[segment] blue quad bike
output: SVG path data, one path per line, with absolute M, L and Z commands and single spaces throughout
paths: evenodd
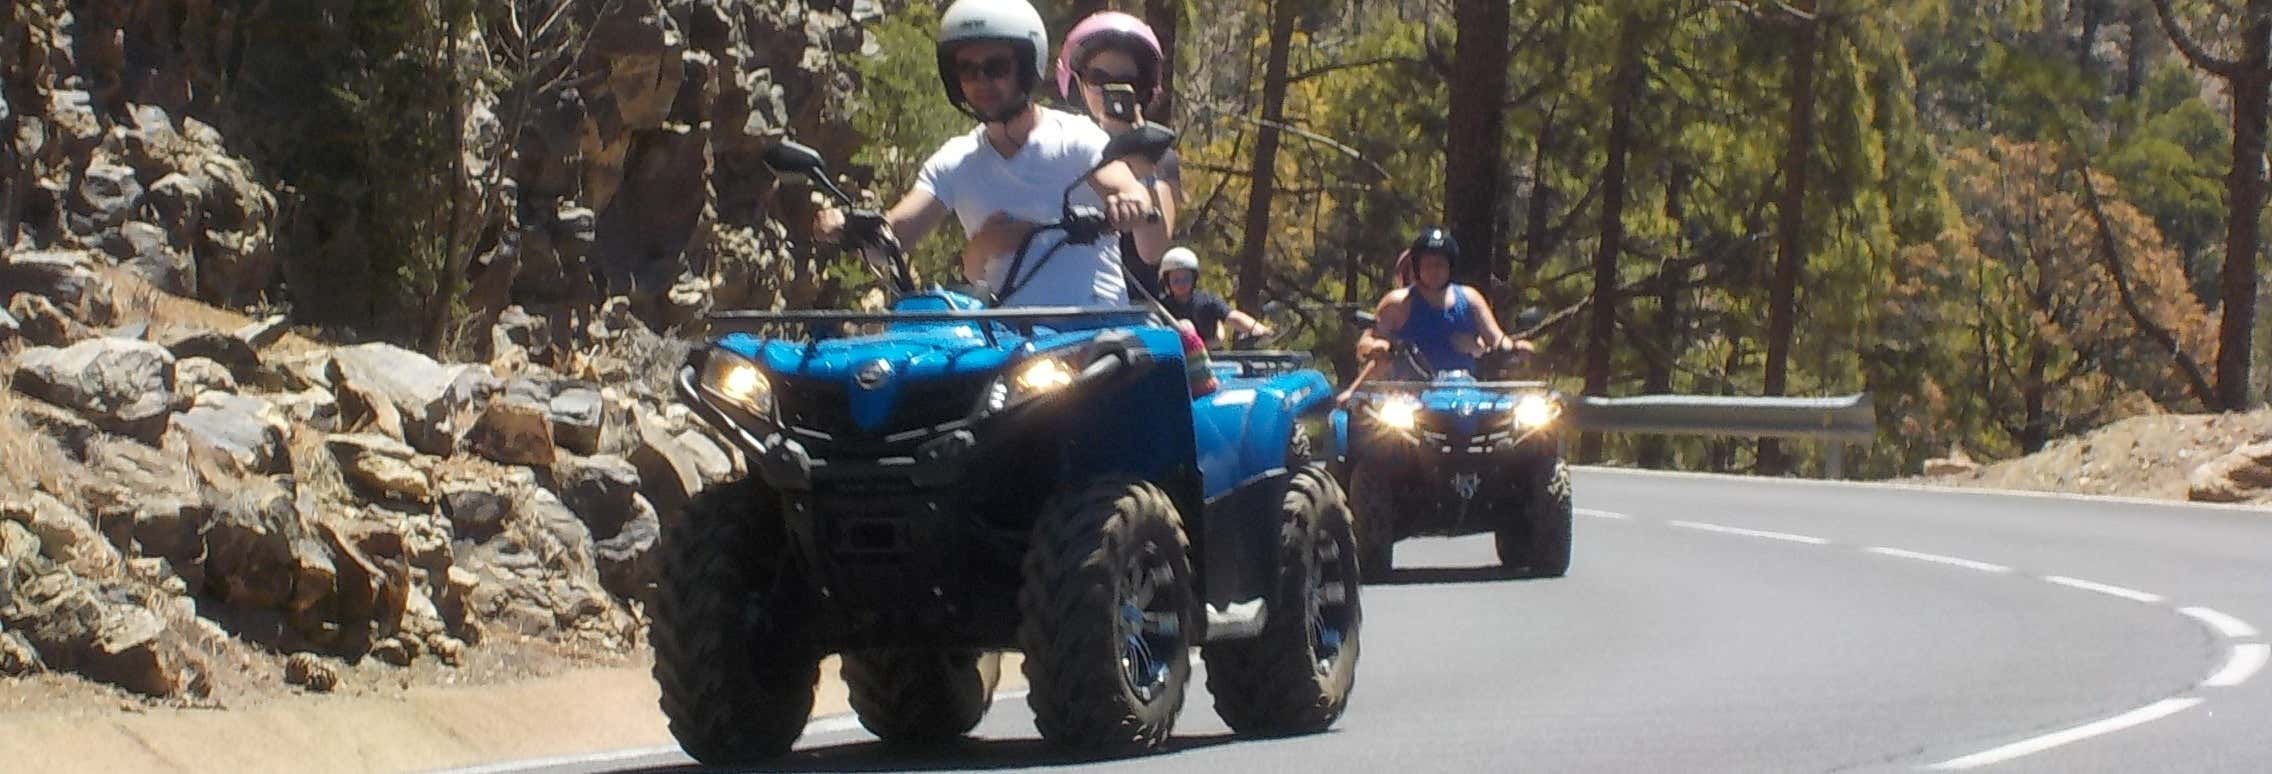
M 1330 419 L 1336 450 L 1346 450 L 1334 465 L 1347 484 L 1360 536 L 1360 564 L 1369 580 L 1385 579 L 1391 571 L 1395 541 L 1409 537 L 1494 533 L 1497 555 L 1506 573 L 1518 577 L 1561 577 L 1568 572 L 1572 539 L 1572 483 L 1561 449 L 1562 396 L 1542 381 L 1502 379 L 1528 359 L 1512 353 L 1496 353 L 1480 358 L 1475 371 L 1432 370 L 1412 345 L 1397 341 L 1389 353 L 1397 379 L 1359 381 Z M 1372 315 L 1360 313 L 1351 317 L 1360 327 L 1372 323 Z
M 869 264 L 897 295 L 889 312 L 814 311 L 727 313 L 712 318 L 721 335 L 693 353 L 677 375 L 680 397 L 752 460 L 748 478 L 702 491 L 665 529 L 651 632 L 662 707 L 681 747 L 704 764 L 745 764 L 786 754 L 807 723 L 824 654 L 840 654 L 851 705 L 864 726 L 892 746 L 951 744 L 973 729 L 989 707 L 1001 651 L 1021 651 L 1037 728 L 1045 740 L 1087 755 L 1125 755 L 1157 750 L 1168 737 L 1186 696 L 1192 646 L 1200 647 L 1216 709 L 1234 731 L 1274 735 L 1323 731 L 1342 714 L 1353 685 L 1361 617 L 1355 535 L 1341 487 L 1308 451 L 1308 428 L 1323 432 L 1331 388 L 1316 370 L 1226 381 L 1211 395 L 1191 395 L 1178 331 L 1142 308 L 989 308 L 984 291 L 916 290 L 906 261 L 873 210 L 849 218 L 846 243 L 889 258 Z M 783 174 L 803 174 L 842 199 L 813 150 L 785 142 L 766 157 Z M 1062 221 L 1044 227 L 1075 243 L 1111 236 L 1095 208 L 1066 205 Z M 1165 151 L 1172 131 L 1130 132 L 1107 149 L 1107 160 Z M 1013 298 L 1020 273 L 1013 268 L 1001 297 Z

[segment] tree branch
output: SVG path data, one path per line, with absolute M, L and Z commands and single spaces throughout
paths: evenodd
M 2199 363 L 2184 351 L 2182 344 L 2171 331 L 2149 318 L 2138 303 L 2131 288 L 2119 249 L 2119 245 L 2092 179 L 2092 168 L 2080 148 L 2070 143 L 2070 149 L 2075 155 L 2083 176 L 2082 185 L 2086 207 L 2096 227 L 2101 261 L 2114 280 L 2121 304 L 2133 321 L 2168 352 L 2186 377 L 2195 397 L 2207 406 L 2218 406 L 2217 394 Z M 2166 8 L 2166 0 L 2156 0 L 2157 4 Z
M 1422 60 L 1404 56 L 1384 56 L 1363 60 L 1331 64 L 1309 69 L 1288 77 L 1288 83 L 1299 83 L 1309 79 L 1344 70 L 1376 66 L 1386 64 L 1402 64 L 1423 65 L 1427 63 Z
M 2191 63 L 2204 70 L 2224 78 L 2231 78 L 2238 74 L 2241 66 L 2239 62 L 2217 58 L 2198 45 L 2185 31 L 2172 10 L 2169 0 L 2152 0 L 2153 5 L 2171 41 Z

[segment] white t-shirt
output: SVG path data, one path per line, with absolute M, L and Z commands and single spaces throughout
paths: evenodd
M 1101 157 L 1109 136 L 1088 119 L 1044 107 L 1024 147 L 1006 159 L 984 138 L 984 125 L 947 142 L 925 162 L 914 186 L 934 196 L 954 212 L 966 234 L 974 233 L 997 211 L 1029 223 L 1053 223 L 1061 217 L 1060 198 L 1066 186 L 1081 178 Z M 1109 234 L 1095 245 L 1065 245 L 1044 265 L 1038 264 L 1050 248 L 1063 240 L 1063 231 L 1053 231 L 1035 237 L 1019 273 L 1029 278 L 1007 306 L 1074 306 L 1127 305 L 1128 297 L 1119 256 L 1119 239 Z M 984 278 L 999 293 L 1013 256 L 1004 255 L 989 259 Z M 1072 203 L 1102 206 L 1096 191 L 1084 181 L 1073 190 Z

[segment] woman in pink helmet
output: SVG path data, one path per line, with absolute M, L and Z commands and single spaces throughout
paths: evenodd
M 1089 116 L 1110 135 L 1118 135 L 1143 122 L 1144 110 L 1155 103 L 1168 63 L 1156 33 L 1138 17 L 1118 11 L 1102 11 L 1084 18 L 1071 29 L 1061 46 L 1055 70 L 1060 94 L 1084 107 Z M 1172 241 L 1181 188 L 1179 158 L 1172 150 L 1155 165 L 1148 180 L 1161 217 L 1163 239 L 1150 239 L 1151 234 L 1122 232 L 1121 258 L 1131 277 L 1154 297 L 1162 296 L 1156 267 Z M 1134 88 L 1135 105 L 1128 115 L 1114 115 L 1108 107 L 1104 88 L 1109 84 L 1125 84 Z

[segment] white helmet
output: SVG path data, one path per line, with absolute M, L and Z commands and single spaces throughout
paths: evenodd
M 1045 76 L 1043 54 L 1047 48 L 1047 34 L 1044 21 L 1036 9 L 1025 0 L 956 0 L 942 15 L 935 45 L 938 72 L 950 102 L 962 111 L 983 122 L 1005 120 L 1024 110 L 1028 103 L 1026 98 Z M 956 71 L 954 52 L 961 44 L 977 41 L 995 41 L 1009 44 L 1015 52 L 1020 99 L 997 116 L 982 116 L 966 102 Z
M 1188 270 L 1197 273 L 1200 268 L 1200 263 L 1195 253 L 1187 247 L 1178 246 L 1167 250 L 1162 256 L 1159 267 L 1159 277 L 1164 281 L 1170 272 L 1178 270 Z

